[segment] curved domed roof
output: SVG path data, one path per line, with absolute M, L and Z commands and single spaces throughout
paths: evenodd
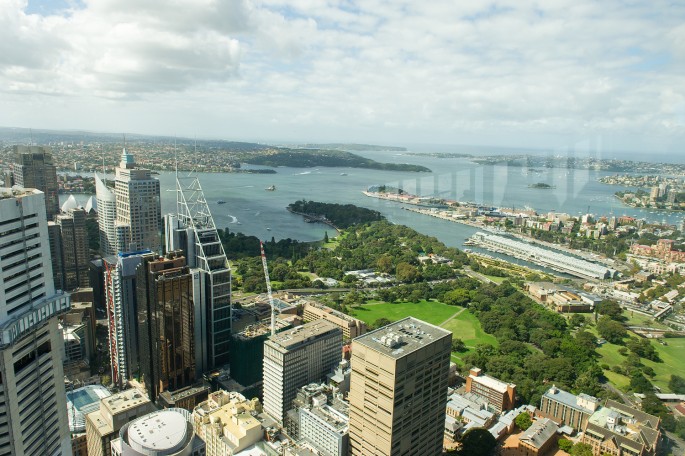
M 78 208 L 78 204 L 76 201 L 75 197 L 71 194 L 62 206 L 61 209 L 62 212 L 66 212 L 71 209 L 75 209 Z
M 113 192 L 105 185 L 95 172 L 95 180 L 96 192 L 97 198 L 104 201 L 115 202 L 115 196 Z
M 98 212 L 97 211 L 97 199 L 93 196 L 91 196 L 88 200 L 85 206 L 85 209 L 86 213 Z

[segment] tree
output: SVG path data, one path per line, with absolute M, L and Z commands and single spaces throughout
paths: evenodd
M 573 442 L 567 439 L 561 438 L 563 439 L 559 439 L 557 443 L 559 448 L 560 449 L 566 452 L 570 452 L 573 446 Z
M 631 375 L 630 382 L 630 388 L 634 391 L 638 393 L 642 393 L 653 392 L 653 386 L 638 370 Z
M 467 431 L 463 436 L 461 440 L 462 447 L 456 454 L 464 456 L 489 456 L 497 444 L 496 440 L 488 430 L 481 428 L 474 428 Z
M 455 352 L 464 352 L 468 349 L 467 348 L 463 340 L 459 338 L 454 338 L 452 341 L 452 351 Z
M 601 315 L 606 315 L 615 320 L 620 320 L 622 317 L 622 310 L 620 306 L 615 300 L 605 299 L 596 305 L 596 309 L 597 313 Z
M 622 344 L 624 339 L 627 335 L 625 327 L 620 323 L 611 319 L 609 316 L 605 315 L 600 317 L 597 323 L 597 329 L 601 337 L 614 344 Z
M 678 394 L 685 394 L 685 379 L 677 375 L 671 375 L 668 385 L 672 392 Z
M 569 321 L 570 326 L 576 328 L 574 327 L 579 327 L 584 325 L 585 323 L 586 325 L 586 319 L 583 315 L 576 313 L 574 313 L 571 317 Z
M 372 324 L 373 328 L 380 328 L 387 325 L 392 323 L 392 321 L 386 318 L 381 318 L 379 319 L 378 319 Z
M 328 243 L 329 241 L 329 237 L 327 231 L 325 231 L 324 239 L 324 243 Z
M 532 424 L 532 420 L 529 414 L 525 412 L 521 412 L 515 419 L 515 423 L 518 428 L 524 431 L 528 429 Z
M 592 446 L 584 443 L 576 443 L 571 449 L 569 453 L 572 456 L 593 456 Z
M 446 293 L 445 294 L 443 299 L 446 304 L 456 306 L 465 306 L 469 303 L 470 299 L 470 294 L 468 290 L 460 288 L 453 290 Z
M 388 273 L 392 272 L 392 259 L 389 255 L 385 254 L 379 257 L 377 261 L 377 267 L 380 273 Z
M 416 267 L 406 262 L 402 262 L 397 265 L 396 270 L 396 277 L 398 281 L 406 283 L 415 282 L 419 277 L 419 273 Z

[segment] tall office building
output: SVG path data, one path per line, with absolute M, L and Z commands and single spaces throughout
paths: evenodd
M 86 216 L 85 210 L 78 208 L 68 209 L 66 213 L 60 214 L 55 217 L 55 223 L 59 228 L 59 235 L 61 255 L 60 273 L 54 276 L 61 277 L 62 281 L 60 289 L 67 291 L 71 291 L 77 288 L 88 287 L 90 283 L 89 276 L 89 259 L 90 259 L 85 218 Z
M 165 216 L 164 236 L 166 252 L 181 250 L 186 258 L 187 264 L 193 271 L 193 298 L 196 310 L 196 368 L 202 372 L 227 364 L 229 360 L 229 350 L 232 330 L 231 271 L 210 210 L 205 199 L 199 180 L 195 177 L 177 178 L 177 213 Z
M 299 388 L 313 382 L 320 382 L 338 365 L 342 358 L 342 330 L 333 323 L 323 320 L 314 321 L 274 335 L 264 343 L 264 379 L 263 384 L 264 410 L 273 418 L 282 423 L 296 396 Z
M 161 244 L 159 231 L 161 216 L 160 185 L 158 180 L 153 178 L 149 169 L 137 168 L 133 156 L 124 149 L 122 153 L 122 160 L 117 168 L 113 190 L 106 185 L 96 173 L 95 177 L 97 205 L 101 252 L 103 256 L 115 254 L 121 252 L 129 252 L 149 249 L 155 252 L 161 252 Z
M 97 211 L 99 230 L 100 251 L 102 256 L 114 255 L 117 253 L 116 232 L 115 226 L 116 224 L 116 198 L 113 192 L 99 176 L 95 173 L 94 177 L 96 190 Z
M 361 336 L 352 341 L 350 404 L 350 454 L 354 456 L 442 455 L 451 343 L 451 332 L 411 317 L 401 320 Z
M 112 382 L 122 385 L 139 373 L 139 343 L 137 317 L 138 309 L 136 285 L 136 269 L 146 258 L 155 257 L 148 249 L 140 252 L 122 253 L 115 256 L 110 256 L 103 259 L 104 271 L 104 286 L 109 335 L 109 347 Z
M 161 217 L 160 188 L 159 181 L 151 176 L 151 171 L 147 169 L 137 168 L 133 156 L 124 149 L 122 153 L 122 159 L 119 166 L 116 170 L 115 185 L 116 211 L 116 221 L 118 226 L 123 227 L 125 237 L 117 239 L 119 252 L 127 252 L 147 249 L 161 253 L 160 226 Z
M 38 189 L 0 189 L 0 410 L 0 455 L 62 455 L 71 453 L 62 363 L 63 340 L 57 325 L 57 316 L 68 311 L 70 307 L 69 296 L 56 292 L 53 285 L 44 196 Z
M 196 375 L 195 354 L 195 334 L 192 275 L 183 257 L 171 253 L 165 258 L 146 258 L 137 269 L 137 277 L 140 371 L 150 399 L 154 402 L 162 391 L 174 391 L 192 385 L 200 375 Z
M 58 185 L 56 171 L 52 155 L 47 148 L 40 146 L 13 146 L 13 161 L 12 168 L 14 180 L 14 184 L 24 188 L 36 188 L 44 193 L 46 213 L 46 217 L 48 221 L 52 221 L 53 217 L 59 213 Z

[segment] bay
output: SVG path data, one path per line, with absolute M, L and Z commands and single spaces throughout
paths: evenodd
M 302 217 L 290 213 L 285 209 L 288 204 L 301 199 L 361 206 L 380 211 L 391 223 L 406 225 L 422 233 L 436 237 L 449 246 L 463 247 L 463 242 L 477 230 L 471 227 L 402 210 L 401 204 L 363 196 L 362 191 L 371 185 L 380 184 L 401 188 L 412 194 L 475 202 L 486 206 L 522 208 L 528 206 L 540 212 L 557 211 L 577 215 L 587 213 L 598 215 L 629 215 L 655 222 L 679 223 L 684 217 L 678 213 L 625 207 L 613 194 L 626 188 L 601 184 L 597 178 L 613 173 L 595 171 L 554 168 L 533 169 L 504 165 L 484 166 L 475 164 L 464 158 L 442 158 L 426 155 L 411 155 L 395 152 L 356 152 L 380 162 L 419 164 L 430 168 L 432 173 L 414 173 L 351 168 L 315 168 L 311 169 L 279 167 L 276 174 L 220 173 L 197 173 L 217 227 L 256 236 L 263 240 L 290 238 L 305 241 L 322 240 L 325 232 L 334 235 L 332 228 L 318 223 L 305 223 Z M 158 175 L 161 186 L 162 214 L 175 212 L 175 173 L 163 172 Z M 532 189 L 527 186 L 540 182 L 555 185 L 554 189 Z M 76 195 L 77 201 L 85 205 L 87 195 Z M 273 184 L 275 191 L 265 190 Z M 62 202 L 68 196 L 61 195 Z

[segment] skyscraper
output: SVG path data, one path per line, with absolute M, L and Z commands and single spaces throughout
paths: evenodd
M 442 454 L 451 342 L 451 332 L 411 317 L 401 320 L 361 336 L 352 341 L 350 404 L 350 454 L 354 456 L 435 455 Z
M 161 244 L 159 232 L 161 216 L 160 187 L 159 181 L 153 178 L 149 169 L 137 168 L 133 156 L 124 149 L 122 153 L 122 159 L 116 170 L 114 190 L 106 186 L 99 176 L 95 174 L 97 205 L 101 252 L 103 256 L 146 249 L 161 253 Z
M 204 196 L 199 180 L 195 177 L 177 178 L 177 213 L 165 216 L 164 236 L 166 252 L 182 250 L 188 265 L 193 271 L 193 300 L 195 304 L 196 346 L 196 368 L 202 372 L 228 364 L 232 325 L 231 286 L 231 270 L 212 216 Z
M 263 383 L 264 409 L 271 417 L 283 423 L 286 413 L 291 407 L 299 388 L 313 382 L 320 382 L 338 365 L 342 358 L 342 330 L 333 323 L 320 319 L 271 336 L 264 344 L 264 379 Z
M 67 416 L 61 352 L 63 343 L 57 324 L 57 316 L 68 311 L 70 307 L 69 296 L 56 292 L 53 286 L 44 194 L 36 189 L 0 189 L 0 404 L 2 408 L 0 415 L 0 455 L 55 455 L 70 454 L 71 448 Z
M 127 252 L 148 249 L 161 254 L 161 243 L 159 231 L 161 218 L 160 187 L 159 181 L 151 176 L 151 171 L 147 169 L 137 168 L 133 156 L 124 149 L 122 153 L 122 159 L 119 166 L 116 170 L 115 187 L 116 209 L 116 225 L 122 228 L 122 237 L 117 239 L 117 248 L 119 252 Z
M 139 357 L 138 353 L 139 343 L 137 319 L 138 308 L 136 286 L 136 269 L 146 258 L 155 256 L 148 250 L 130 253 L 121 253 L 115 256 L 110 256 L 103 259 L 105 296 L 109 336 L 109 347 L 112 382 L 122 385 L 138 373 Z
M 26 188 L 34 188 L 43 192 L 45 200 L 46 215 L 47 221 L 52 221 L 53 217 L 59 213 L 58 185 L 57 181 L 56 168 L 51 154 L 47 148 L 40 146 L 13 146 L 13 163 L 12 167 L 14 179 L 14 184 Z
M 96 172 L 94 176 L 96 190 L 97 212 L 99 229 L 100 251 L 102 256 L 115 255 L 117 252 L 116 233 L 115 229 L 116 221 L 116 198 L 113 191 L 101 180 Z
M 55 222 L 59 228 L 62 262 L 62 271 L 63 282 L 60 288 L 66 291 L 71 291 L 77 288 L 89 286 L 89 261 L 90 257 L 86 226 L 86 212 L 82 208 L 68 209 L 66 213 L 55 216 Z
M 195 337 L 192 276 L 184 257 L 171 253 L 165 258 L 145 258 L 137 270 L 137 276 L 140 372 L 151 400 L 155 401 L 162 391 L 174 391 L 193 384 L 196 380 L 195 345 Z

